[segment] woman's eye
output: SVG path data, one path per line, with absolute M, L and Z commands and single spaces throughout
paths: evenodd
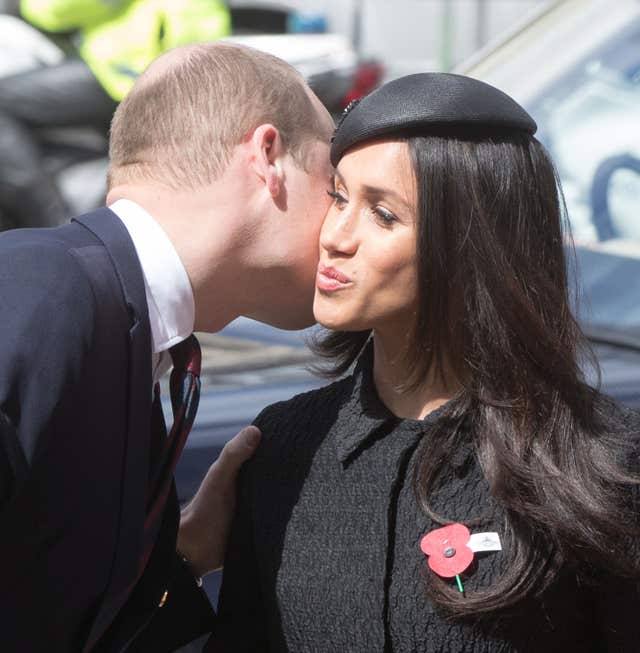
M 393 213 L 382 207 L 378 206 L 373 208 L 373 212 L 375 215 L 384 226 L 390 226 L 394 223 L 398 221 L 397 217 Z
M 342 206 L 347 203 L 347 201 L 345 197 L 340 193 L 336 191 L 328 190 L 327 191 L 328 195 L 333 198 L 334 201 L 336 205 L 341 206 Z

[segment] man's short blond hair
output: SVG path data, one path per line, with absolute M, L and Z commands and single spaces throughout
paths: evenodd
M 111 124 L 109 186 L 144 181 L 160 182 L 172 188 L 193 189 L 204 186 L 221 175 L 233 149 L 259 125 L 269 123 L 278 129 L 288 151 L 304 169 L 308 145 L 317 140 L 327 140 L 327 129 L 301 75 L 286 62 L 263 52 L 230 43 L 218 42 L 197 44 L 171 51 L 151 65 L 117 109 Z

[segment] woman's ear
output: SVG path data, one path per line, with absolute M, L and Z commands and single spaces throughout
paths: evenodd
M 285 153 L 285 147 L 278 129 L 270 124 L 264 124 L 255 129 L 251 138 L 252 155 L 251 159 L 255 172 L 265 185 L 269 193 L 273 198 L 277 198 L 281 193 L 284 180 L 282 164 L 282 159 Z

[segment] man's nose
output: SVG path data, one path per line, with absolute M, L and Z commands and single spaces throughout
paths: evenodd
M 357 217 L 355 212 L 346 207 L 341 210 L 334 206 L 329 209 L 329 210 L 322 227 L 320 237 L 320 244 L 321 248 L 331 254 L 338 255 L 353 255 L 357 249 Z

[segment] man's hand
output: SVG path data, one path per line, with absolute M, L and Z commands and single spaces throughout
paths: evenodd
M 198 575 L 203 575 L 222 566 L 235 505 L 235 485 L 237 474 L 242 464 L 252 456 L 260 441 L 261 434 L 257 427 L 249 426 L 241 431 L 225 445 L 218 459 L 211 465 L 194 498 L 182 511 L 178 536 L 177 548 L 189 561 Z

